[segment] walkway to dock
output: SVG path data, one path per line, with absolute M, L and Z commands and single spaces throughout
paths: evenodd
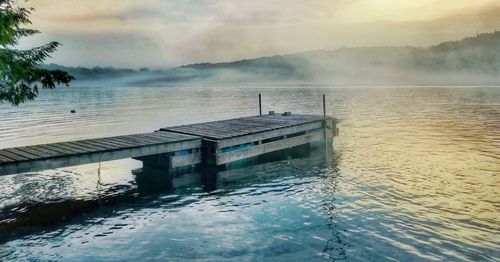
M 33 172 L 48 169 L 121 159 L 148 155 L 152 155 L 191 149 L 201 147 L 201 138 L 194 136 L 176 133 L 166 132 L 148 133 L 92 139 L 74 141 L 30 146 L 13 148 L 0 149 L 0 175 L 3 175 L 26 172 Z
M 192 167 L 199 164 L 219 166 L 232 162 L 267 153 L 310 143 L 315 141 L 328 140 L 338 133 L 334 119 L 315 115 L 293 115 L 286 113 L 256 116 L 163 128 L 156 132 L 130 135 L 91 139 L 13 148 L 0 149 L 0 175 L 4 175 L 27 172 L 34 172 L 43 170 L 97 162 L 128 158 L 133 158 L 143 161 L 144 165 L 160 168 L 172 169 L 183 167 Z

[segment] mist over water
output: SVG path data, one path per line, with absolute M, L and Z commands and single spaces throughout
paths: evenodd
M 465 261 L 494 260 L 500 258 L 500 189 L 500 88 L 490 87 L 461 88 L 457 87 L 356 87 L 334 88 L 326 86 L 160 87 L 112 87 L 86 86 L 44 91 L 37 101 L 16 108 L 0 104 L 0 148 L 153 131 L 162 127 L 258 114 L 258 92 L 263 94 L 263 111 L 322 114 L 321 95 L 326 93 L 328 113 L 339 119 L 340 136 L 335 138 L 333 153 L 325 157 L 316 152 L 305 158 L 287 159 L 223 171 L 211 177 L 205 177 L 197 173 L 173 176 L 165 176 L 142 168 L 141 162 L 129 159 L 101 163 L 101 176 L 97 175 L 98 163 L 94 164 L 0 177 L 0 260 L 57 260 L 68 261 L 121 260 L 169 260 L 192 259 L 212 261 L 260 260 L 352 260 L 367 261 L 454 260 Z

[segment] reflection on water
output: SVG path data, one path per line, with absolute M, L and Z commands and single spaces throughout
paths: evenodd
M 340 119 L 340 135 L 335 141 L 335 151 L 325 159 L 316 151 L 305 157 L 283 159 L 212 173 L 194 173 L 179 175 L 167 175 L 160 171 L 143 169 L 139 161 L 121 160 L 102 163 L 100 179 L 97 164 L 93 164 L 28 174 L 0 177 L 0 260 L 28 259 L 51 260 L 161 260 L 199 259 L 212 260 L 381 260 L 493 260 L 500 257 L 499 229 L 500 113 L 500 88 L 326 88 L 320 87 L 170 88 L 108 88 L 89 87 L 59 90 L 41 95 L 41 100 L 17 109 L 0 105 L 0 147 L 150 131 L 165 126 L 256 114 L 257 93 L 263 93 L 264 110 L 321 113 L 321 93 L 327 93 L 328 110 Z M 74 108 L 78 111 L 74 116 L 67 112 Z

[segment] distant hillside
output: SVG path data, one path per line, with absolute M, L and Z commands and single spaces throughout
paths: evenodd
M 72 82 L 72 84 L 80 82 L 106 82 L 106 84 L 129 84 L 136 81 L 148 79 L 157 78 L 162 75 L 165 71 L 157 70 L 151 70 L 147 68 L 143 68 L 138 70 L 122 68 L 104 67 L 99 67 L 99 66 L 91 68 L 81 67 L 68 67 L 55 64 L 43 65 L 43 67 L 49 69 L 56 69 L 63 70 L 68 72 L 76 78 L 76 81 Z
M 493 33 L 480 34 L 474 37 L 466 38 L 460 41 L 448 42 L 426 48 L 410 47 L 373 47 L 343 48 L 333 51 L 322 50 L 222 63 L 205 63 L 188 65 L 166 70 L 151 71 L 146 69 L 140 70 L 101 68 L 88 69 L 80 68 L 72 68 L 66 69 L 80 79 L 127 78 L 127 84 L 140 85 L 156 85 L 200 82 L 205 83 L 317 83 L 345 85 L 393 85 L 397 84 L 406 85 L 500 85 L 500 30 Z

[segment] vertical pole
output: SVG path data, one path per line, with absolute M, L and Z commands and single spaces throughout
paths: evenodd
M 326 97 L 325 99 L 326 95 L 324 93 L 323 95 L 323 114 L 325 125 L 326 127 Z
M 325 153 L 325 160 L 327 159 L 328 151 L 328 143 L 327 130 L 326 113 L 326 96 L 327 95 L 323 94 L 323 124 L 324 128 L 323 133 L 324 137 Z
M 259 115 L 262 116 L 262 110 L 261 97 L 261 93 L 259 93 Z

